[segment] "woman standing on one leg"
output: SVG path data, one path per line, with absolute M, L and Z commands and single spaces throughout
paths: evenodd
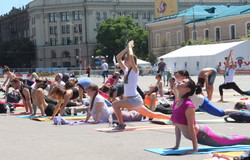
M 113 108 L 119 123 L 119 125 L 114 129 L 117 130 L 121 130 L 125 128 L 124 122 L 122 118 L 121 110 L 119 109 L 124 108 L 126 108 L 130 110 L 135 110 L 145 116 L 152 118 L 166 119 L 170 119 L 171 118 L 161 113 L 153 112 L 148 109 L 144 106 L 143 105 L 143 101 L 136 89 L 139 75 L 139 70 L 136 61 L 137 59 L 133 52 L 134 42 L 135 41 L 130 41 L 127 48 L 126 48 L 117 55 L 117 60 L 120 66 L 124 73 L 124 100 L 116 101 L 112 103 Z M 122 62 L 122 57 L 126 54 L 127 50 L 128 52 L 127 56 L 125 56 L 125 63 Z

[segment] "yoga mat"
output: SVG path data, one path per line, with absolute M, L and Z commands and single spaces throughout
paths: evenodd
M 41 114 L 38 115 L 33 115 L 32 117 L 31 115 L 21 115 L 21 116 L 16 116 L 20 118 L 39 118 L 39 116 L 41 116 Z M 74 117 L 77 117 L 80 116 L 80 117 L 85 117 L 86 116 L 86 114 L 82 114 L 82 113 L 77 113 L 77 116 L 76 115 Z M 47 118 L 52 116 L 44 116 L 43 118 Z M 61 116 L 65 118 L 65 117 L 71 117 L 71 116 Z M 41 117 L 40 118 L 41 118 Z
M 206 124 L 221 123 L 225 123 L 227 122 L 223 119 L 212 119 L 210 120 L 197 120 L 195 121 L 199 124 Z M 151 120 L 152 124 L 153 123 L 164 125 L 170 125 L 173 123 L 169 120 L 155 119 Z
M 68 117 L 64 116 L 66 117 L 62 117 L 66 120 L 82 120 L 86 118 L 86 116 L 82 116 Z M 54 121 L 51 119 L 48 118 L 50 117 L 47 117 L 43 118 L 30 118 L 31 120 L 40 121 Z
M 113 128 L 98 128 L 95 130 L 102 132 L 116 132 L 127 131 L 142 130 L 148 130 L 163 129 L 170 129 L 175 127 L 171 125 L 167 126 L 143 126 L 129 127 L 125 127 L 125 129 L 121 130 L 113 130 Z
M 233 151 L 231 152 L 216 152 L 212 154 L 215 154 L 222 155 L 230 157 L 238 157 L 244 153 L 244 151 Z
M 246 151 L 250 149 L 250 145 L 235 145 L 233 146 L 215 147 L 209 147 L 211 146 L 203 147 L 199 147 L 197 152 L 191 154 L 205 154 L 217 152 L 237 151 Z M 143 150 L 147 151 L 162 155 L 185 155 L 184 151 L 191 150 L 194 148 L 190 147 L 183 147 L 176 150 L 170 149 L 159 148 L 153 149 L 145 149 Z

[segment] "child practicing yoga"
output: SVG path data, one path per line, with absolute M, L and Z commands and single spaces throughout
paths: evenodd
M 171 119 L 174 125 L 175 125 L 176 145 L 170 149 L 178 149 L 180 145 L 181 138 L 181 134 L 183 134 L 185 138 L 186 138 L 192 141 L 193 146 L 193 150 L 186 151 L 185 153 L 193 153 L 198 151 L 198 144 L 206 145 L 211 146 L 227 146 L 239 144 L 250 144 L 250 138 L 243 136 L 225 136 L 219 135 L 210 130 L 207 126 L 202 126 L 197 124 L 195 120 L 195 107 L 191 100 L 188 97 L 194 94 L 196 87 L 194 81 L 189 78 L 188 78 L 181 81 L 180 80 L 176 86 L 176 91 L 177 95 L 176 96 L 178 100 L 175 101 L 173 107 L 173 113 Z
M 124 73 L 124 99 L 119 101 L 116 101 L 112 103 L 113 108 L 119 123 L 116 128 L 113 129 L 117 130 L 121 130 L 125 129 L 125 125 L 123 119 L 122 120 L 121 108 L 125 108 L 131 110 L 135 110 L 145 116 L 152 118 L 166 119 L 170 119 L 170 117 L 161 113 L 157 112 L 153 112 L 146 108 L 143 104 L 143 100 L 139 94 L 136 89 L 139 75 L 139 70 L 137 64 L 137 59 L 133 52 L 134 42 L 133 40 L 128 43 L 128 47 L 126 48 L 118 54 L 116 58 L 120 66 Z M 122 61 L 122 57 L 126 54 L 127 51 L 128 53 L 125 57 L 125 62 Z

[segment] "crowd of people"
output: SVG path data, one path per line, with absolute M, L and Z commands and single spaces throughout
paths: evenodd
M 104 60 L 102 67 L 103 84 L 100 87 L 89 78 L 91 69 L 88 70 L 88 77 L 84 77 L 79 79 L 73 78 L 64 73 L 58 73 L 53 80 L 48 80 L 47 78 L 39 77 L 34 72 L 30 78 L 26 79 L 17 78 L 6 65 L 3 72 L 8 76 L 1 87 L 1 91 L 4 91 L 7 97 L 9 86 L 20 92 L 22 98 L 22 102 L 25 108 L 25 114 L 33 115 L 37 114 L 37 107 L 40 111 L 40 117 L 48 116 L 57 121 L 59 120 L 55 118 L 59 113 L 61 116 L 75 114 L 82 112 L 86 113 L 86 118 L 78 123 L 84 122 L 97 123 L 104 123 L 108 121 L 110 116 L 118 121 L 118 125 L 113 130 L 122 130 L 126 128 L 124 121 L 140 121 L 147 116 L 150 119 L 160 119 L 171 120 L 175 126 L 176 144 L 173 149 L 179 148 L 181 134 L 192 141 L 193 149 L 186 153 L 192 153 L 198 151 L 198 143 L 211 146 L 221 146 L 239 144 L 250 144 L 250 138 L 242 136 L 222 136 L 215 133 L 206 126 L 198 125 L 195 120 L 195 111 L 198 110 L 206 112 L 212 115 L 221 117 L 240 110 L 250 110 L 249 104 L 245 103 L 237 103 L 234 109 L 222 110 L 215 106 L 210 102 L 213 98 L 214 84 L 216 78 L 217 72 L 214 68 L 205 68 L 200 71 L 196 84 L 191 78 L 187 70 L 182 70 L 176 71 L 171 76 L 171 69 L 166 69 L 167 65 L 161 58 L 160 60 L 158 72 L 155 77 L 156 82 L 149 85 L 148 91 L 142 91 L 138 85 L 139 70 L 137 63 L 137 59 L 133 51 L 134 41 L 129 41 L 126 48 L 116 55 L 121 72 L 116 72 L 108 78 L 108 65 Z M 241 94 L 250 95 L 250 93 L 242 91 L 234 81 L 234 76 L 236 67 L 233 56 L 233 51 L 231 50 L 225 63 L 225 82 L 219 86 L 219 90 L 221 98 L 220 101 L 223 101 L 223 89 L 232 89 Z M 156 102 L 160 99 L 166 99 L 166 97 L 175 101 L 161 106 Z M 62 118 L 62 124 L 73 124 Z M 206 88 L 207 96 L 202 92 L 204 87 Z M 164 90 L 165 86 L 169 86 L 169 90 Z M 164 78 L 167 74 L 167 80 Z

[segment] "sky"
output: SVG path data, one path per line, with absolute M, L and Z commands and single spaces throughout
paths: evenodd
M 10 13 L 9 12 L 12 8 L 13 6 L 17 8 L 19 8 L 26 5 L 27 4 L 33 0 L 0 0 L 0 15 L 2 15 L 6 13 Z

